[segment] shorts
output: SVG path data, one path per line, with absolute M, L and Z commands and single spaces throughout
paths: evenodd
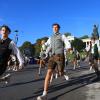
M 57 66 L 57 68 L 59 72 L 63 72 L 64 70 L 65 63 L 65 59 L 64 54 L 55 54 L 57 55 L 52 55 L 49 60 L 48 63 L 48 69 L 55 69 Z

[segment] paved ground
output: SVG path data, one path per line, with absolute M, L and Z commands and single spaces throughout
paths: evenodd
M 88 65 L 86 63 L 82 62 L 81 64 L 81 68 L 78 68 L 75 70 L 72 69 L 72 65 L 71 64 L 66 68 L 67 70 L 66 74 L 67 73 L 69 75 L 70 79 L 71 80 L 67 81 L 63 77 L 56 79 L 55 78 L 50 86 L 48 96 L 48 100 L 99 100 L 100 96 L 100 85 L 99 81 L 92 82 L 91 80 L 92 80 L 97 76 L 92 72 L 94 71 L 89 71 Z M 11 75 L 10 82 L 7 86 L 3 83 L 0 83 L 0 100 L 36 100 L 36 98 L 37 96 L 42 94 L 43 88 L 44 79 L 46 72 L 46 70 L 43 70 L 42 75 L 43 76 L 38 76 L 37 71 L 38 73 L 38 65 L 29 65 L 22 70 L 23 71 L 15 72 L 10 72 L 12 76 Z

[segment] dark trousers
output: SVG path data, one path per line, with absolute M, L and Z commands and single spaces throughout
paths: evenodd
M 0 66 L 0 76 L 4 74 L 7 68 L 7 65 L 2 65 L 4 66 Z

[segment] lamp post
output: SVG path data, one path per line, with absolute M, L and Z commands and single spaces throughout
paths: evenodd
M 13 31 L 16 33 L 15 36 L 15 43 L 17 46 L 18 40 L 18 30 Z

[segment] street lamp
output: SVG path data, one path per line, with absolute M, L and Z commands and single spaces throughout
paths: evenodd
M 17 46 L 18 40 L 18 30 L 13 31 L 16 33 L 15 36 L 15 43 Z

